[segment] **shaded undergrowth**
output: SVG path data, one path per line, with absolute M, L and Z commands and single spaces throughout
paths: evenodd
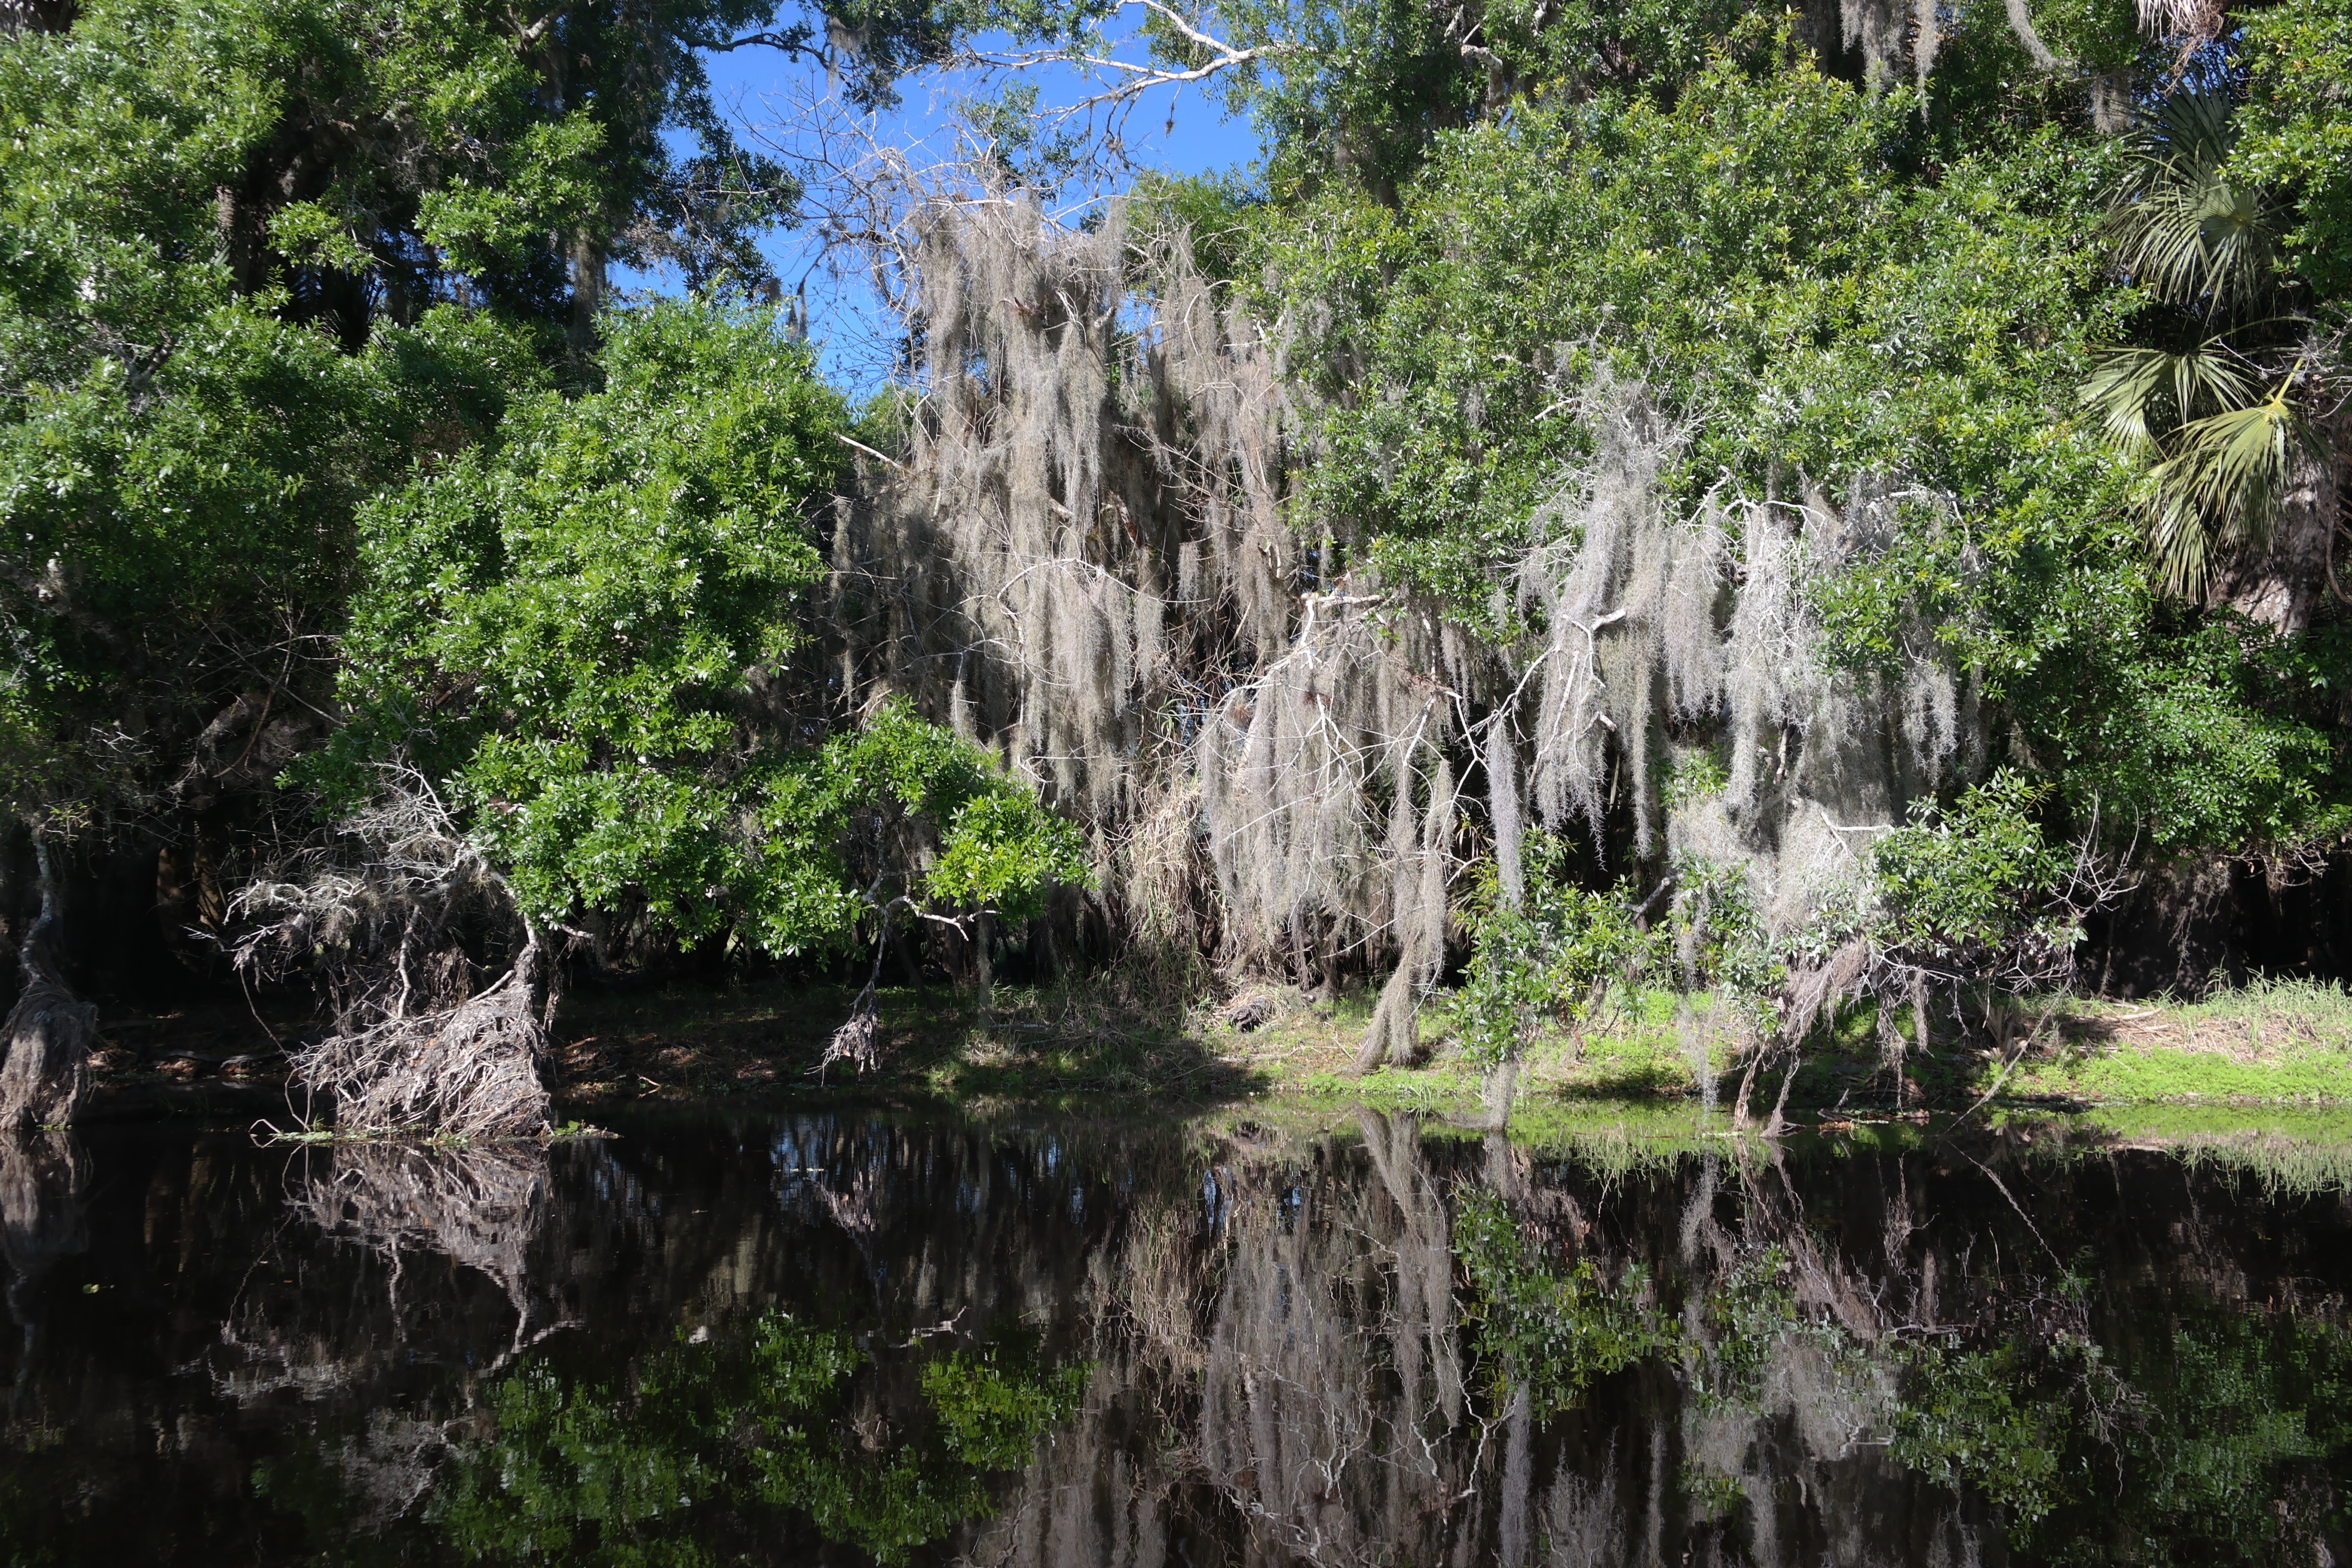
M 999 986 L 987 998 L 941 988 L 884 987 L 878 994 L 881 1043 L 879 1069 L 861 1076 L 839 1067 L 817 1073 L 829 1037 L 856 1000 L 852 986 L 689 988 L 582 997 L 569 1004 L 553 1061 L 560 1093 L 569 1100 L 824 1093 L 939 1096 L 961 1100 L 1088 1095 L 1208 1102 L 1261 1093 L 1274 1082 L 1244 1052 L 1231 1052 L 1182 1005 L 1108 984 L 1032 988 Z
M 1372 1000 L 1364 994 L 1316 1000 L 1264 987 L 1218 1004 L 1157 994 L 1111 978 L 1036 988 L 999 987 L 986 999 L 941 988 L 882 991 L 883 1067 L 875 1074 L 813 1076 L 827 1038 L 854 1000 L 847 986 L 691 988 L 578 996 L 569 1003 L 553 1058 L 560 1093 L 571 1100 L 819 1091 L 978 1099 L 1099 1095 L 1203 1103 L 1289 1092 L 1392 1110 L 1462 1118 L 1477 1112 L 1483 1080 L 1456 1047 L 1451 998 L 1441 993 L 1424 1007 L 1425 1058 L 1418 1066 L 1357 1075 L 1349 1064 Z M 2116 1004 L 2068 997 L 2024 1007 L 2011 1019 L 2006 1044 L 1946 1018 L 1932 1021 L 1927 1049 L 1908 1039 L 1900 1063 L 1888 1060 L 1871 1009 L 1851 1010 L 1797 1053 L 1787 1104 L 1817 1119 L 1957 1110 L 1965 1106 L 2078 1108 L 2106 1104 L 2352 1105 L 2352 999 L 2330 985 L 2268 983 L 2193 1003 Z M 1614 994 L 1587 1028 L 1538 1037 L 1527 1054 L 1518 1105 L 1594 1103 L 1732 1104 L 1746 1064 L 1747 1040 L 1728 1006 L 1648 991 Z M 1789 1058 L 1768 1061 L 1755 1089 L 1759 1114 L 1778 1100 Z
M 1358 1076 L 1351 1063 L 1372 1007 L 1369 994 L 1313 998 L 1276 986 L 1192 1000 L 1113 975 L 1060 986 L 998 986 L 987 999 L 943 986 L 880 992 L 881 1067 L 863 1078 L 836 1068 L 821 1081 L 812 1071 L 856 998 L 848 985 L 743 985 L 575 992 L 564 1001 L 547 1065 L 553 1090 L 575 1115 L 621 1102 L 821 1097 L 971 1102 L 1105 1099 L 1194 1108 L 1286 1099 L 1474 1122 L 1488 1118 L 1481 1078 L 1458 1049 L 1452 996 L 1441 991 L 1423 1005 L 1422 1062 Z M 2193 1002 L 2116 1003 L 2072 997 L 2027 1005 L 2012 1016 L 2006 1047 L 1936 1018 L 1927 1052 L 1907 1039 L 1898 1078 L 1868 1008 L 1850 1011 L 1806 1043 L 1788 1093 L 1790 1117 L 1805 1124 L 1955 1113 L 2118 1107 L 2323 1111 L 2352 1103 L 2352 996 L 2328 984 L 2268 982 Z M 1628 1124 L 1732 1104 L 1747 1047 L 1730 1007 L 1658 992 L 1616 992 L 1580 1031 L 1538 1035 L 1528 1049 L 1512 1120 Z M 268 1038 L 247 1017 L 243 1034 L 214 1039 L 194 1018 L 127 1018 L 100 1024 L 107 1043 L 92 1062 L 102 1097 L 150 1105 L 160 1093 L 274 1108 L 282 1098 Z M 1755 1110 L 1767 1113 L 1780 1096 L 1785 1058 L 1758 1074 Z

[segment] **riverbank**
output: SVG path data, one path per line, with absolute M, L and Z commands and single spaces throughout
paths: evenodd
M 882 992 L 883 1068 L 866 1077 L 814 1071 L 827 1040 L 854 1001 L 848 987 L 748 986 L 576 993 L 565 1002 L 549 1068 L 559 1098 L 583 1110 L 646 1101 L 821 1096 L 1030 1100 L 1096 1096 L 1185 1106 L 1294 1099 L 1463 1118 L 1482 1112 L 1481 1079 L 1454 1047 L 1449 999 L 1441 994 L 1423 1011 L 1424 1064 L 1357 1077 L 1352 1059 L 1370 1008 L 1368 996 L 1313 999 L 1276 987 L 1255 987 L 1216 1004 L 1181 1005 L 1097 983 L 1068 987 L 998 988 L 987 1005 L 943 988 Z M 2336 986 L 2280 981 L 2220 993 L 2203 1001 L 2120 1004 L 2069 996 L 2021 1011 L 2007 1051 L 1931 1041 L 1928 1052 L 1907 1051 L 1899 1096 L 1870 1016 L 1851 1016 L 1801 1061 L 1787 1102 L 1808 1124 L 1961 1109 L 2080 1110 L 2105 1107 L 2352 1108 L 2352 996 Z M 1660 993 L 1615 996 L 1586 1032 L 1541 1038 L 1528 1053 L 1515 1116 L 1570 1113 L 1580 1104 L 1693 1106 L 1736 1098 L 1741 1063 L 1732 1021 Z M 106 1019 L 93 1065 L 100 1107 L 283 1107 L 282 1041 L 294 1037 L 298 1021 L 218 1008 Z M 1782 1064 L 1771 1064 L 1756 1090 L 1759 1110 L 1779 1099 Z
M 1480 1104 L 1480 1078 L 1454 1047 L 1448 997 L 1434 997 L 1423 1014 L 1424 1065 L 1356 1076 L 1352 1059 L 1370 1006 L 1367 996 L 1313 1001 L 1270 986 L 1248 990 L 1216 1006 L 1159 1006 L 1099 987 L 997 991 L 986 1011 L 944 991 L 883 993 L 886 1067 L 865 1088 L 961 1097 L 1095 1094 L 1193 1100 L 1288 1095 L 1349 1100 L 1383 1109 L 1465 1113 Z M 1880 1055 L 1874 1018 L 1853 1016 L 1801 1062 L 1789 1103 L 1813 1112 L 1963 1106 L 1990 1097 L 1993 1106 L 2076 1110 L 2103 1106 L 2352 1107 L 2352 997 L 2333 985 L 2269 981 L 2193 1003 L 2115 1003 L 2067 996 L 2022 1011 L 2009 1051 L 1940 1044 L 1906 1055 L 1902 1095 Z M 850 1005 L 847 991 L 747 989 L 581 997 L 569 1006 L 556 1061 L 566 1095 L 586 1100 L 676 1093 L 724 1095 L 806 1085 L 832 1028 Z M 1707 1077 L 1723 1100 L 1737 1093 L 1739 1051 L 1729 1021 L 1650 992 L 1618 997 L 1581 1036 L 1544 1037 L 1528 1055 L 1520 1094 L 1524 1100 L 1703 1101 Z M 1778 1095 L 1780 1065 L 1773 1064 L 1758 1093 Z

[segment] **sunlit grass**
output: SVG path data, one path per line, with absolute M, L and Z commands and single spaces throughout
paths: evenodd
M 1063 985 L 999 986 L 986 1001 L 945 986 L 885 988 L 880 997 L 888 1056 L 880 1078 L 836 1079 L 826 1091 L 909 1093 L 951 1100 L 1057 1101 L 1087 1095 L 1194 1105 L 1295 1098 L 1328 1108 L 1352 1106 L 1484 1124 L 1482 1077 L 1459 1053 L 1450 994 L 1433 994 L 1422 1010 L 1423 1063 L 1357 1076 L 1353 1058 L 1373 1003 L 1369 991 L 1313 998 L 1274 985 L 1230 998 L 1152 996 L 1117 978 L 1091 977 Z M 1927 1054 L 1906 1049 L 1906 1103 L 1958 1110 L 2000 1085 L 1993 1108 L 2138 1105 L 2273 1107 L 2352 1105 L 2352 992 L 2320 982 L 2264 980 L 2203 998 L 2125 1004 L 2074 997 L 2029 1004 L 2022 1016 L 2035 1041 L 2008 1070 L 1991 1050 L 1939 1028 Z M 854 1001 L 850 986 L 679 986 L 662 991 L 589 994 L 567 1003 L 563 1031 L 568 1082 L 583 1100 L 817 1091 L 806 1071 Z M 1622 1107 L 1654 1107 L 1660 1138 L 1695 1116 L 1707 1079 L 1725 1106 L 1736 1097 L 1748 1041 L 1729 1007 L 1663 991 L 1619 989 L 1584 1032 L 1540 1032 L 1527 1054 L 1512 1128 L 1572 1124 L 1591 1110 L 1607 1129 L 1635 1126 Z M 1852 1008 L 1807 1046 L 1789 1104 L 1815 1117 L 1871 1118 L 1895 1107 L 1896 1080 L 1882 1056 L 1874 1011 Z M 1781 1063 L 1759 1073 L 1754 1110 L 1768 1112 L 1779 1095 Z

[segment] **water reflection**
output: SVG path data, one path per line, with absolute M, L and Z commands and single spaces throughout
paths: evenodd
M 2352 1341 L 2345 1321 L 2352 1209 L 2340 1184 L 2291 1192 L 2221 1165 L 2018 1133 L 1841 1149 L 1694 1140 L 1679 1153 L 1624 1143 L 1548 1153 L 1369 1112 L 1311 1135 L 1056 1120 L 994 1124 L 834 1112 L 647 1122 L 608 1142 L 539 1148 L 269 1150 L 227 1136 L 118 1131 L 0 1145 L 0 1241 L 17 1337 L 0 1483 L 0 1553 L 22 1561 L 847 1563 L 968 1561 L 990 1564 L 2351 1562 Z
M 530 1246 L 548 1217 L 551 1169 L 546 1151 L 533 1144 L 436 1149 L 394 1144 L 338 1147 L 326 1172 L 305 1171 L 303 1185 L 288 1202 L 290 1213 L 328 1236 L 353 1238 L 383 1256 L 396 1297 L 404 1256 L 436 1258 L 499 1286 L 515 1314 L 513 1340 L 506 1359 L 568 1324 L 535 1297 L 530 1288 Z
M 89 1171 L 81 1145 L 72 1133 L 62 1131 L 13 1131 L 0 1133 L 0 1259 L 8 1270 L 6 1303 L 10 1318 L 22 1333 L 17 1363 L 20 1381 L 38 1362 L 47 1298 L 40 1286 L 57 1262 L 84 1249 L 89 1245 L 82 1202 Z

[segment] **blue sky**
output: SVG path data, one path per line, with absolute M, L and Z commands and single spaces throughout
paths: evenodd
M 1210 174 L 1244 168 L 1259 157 L 1258 139 L 1245 121 L 1226 119 L 1218 105 L 1196 88 L 1157 89 L 1142 97 L 1125 123 L 1127 157 L 1135 167 L 1181 174 Z M 878 380 L 877 345 L 893 328 L 872 290 L 853 283 L 845 287 L 813 268 L 814 249 L 806 234 L 786 230 L 771 236 L 763 247 L 789 292 L 805 276 L 813 340 L 819 344 L 827 374 L 855 390 L 868 390 Z M 746 145 L 758 145 L 761 130 L 788 132 L 796 117 L 791 99 L 805 96 L 816 77 L 808 66 L 771 49 L 747 48 L 708 59 L 717 100 L 739 121 Z M 908 79 L 899 110 L 877 119 L 871 129 L 877 140 L 892 145 L 921 145 L 943 153 L 950 144 L 954 101 L 990 90 L 987 85 L 969 78 Z M 1091 85 L 1065 67 L 1029 72 L 1046 105 L 1074 101 Z M 667 292 L 680 287 L 678 277 L 619 268 L 613 281 L 621 289 Z

